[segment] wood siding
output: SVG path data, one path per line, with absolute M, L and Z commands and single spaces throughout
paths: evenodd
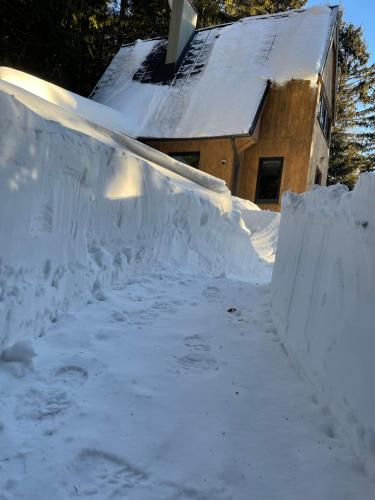
M 144 140 L 144 142 L 154 148 L 167 154 L 186 152 L 200 152 L 200 158 L 199 169 L 205 172 L 225 180 L 229 188 L 232 188 L 234 160 L 233 150 L 230 138 L 222 139 L 183 140 Z
M 300 193 L 306 191 L 308 185 L 311 147 L 314 124 L 316 117 L 317 95 L 317 88 L 311 86 L 310 82 L 294 80 L 282 86 L 274 85 L 270 91 L 261 119 L 258 141 L 243 153 L 241 163 L 238 195 L 256 202 L 255 197 L 259 163 L 260 158 L 284 157 L 284 162 L 280 193 L 289 190 Z M 280 203 L 265 204 L 261 203 L 260 207 L 275 210 L 280 210 Z
M 336 62 L 335 41 L 333 41 L 323 74 L 317 85 L 311 85 L 309 81 L 293 80 L 283 85 L 273 85 L 270 89 L 256 132 L 253 137 L 249 136 L 234 138 L 238 155 L 234 154 L 232 138 L 181 140 L 144 140 L 145 143 L 167 154 L 175 153 L 200 152 L 199 169 L 225 180 L 229 188 L 233 190 L 233 183 L 235 179 L 236 155 L 239 161 L 237 183 L 237 196 L 256 202 L 256 189 L 260 158 L 269 158 L 282 157 L 284 162 L 280 190 L 280 198 L 278 203 L 258 203 L 263 209 L 280 210 L 281 194 L 288 190 L 301 193 L 311 188 L 314 182 L 317 167 L 322 175 L 322 185 L 326 185 L 329 154 L 329 145 L 322 131 L 317 117 L 320 92 L 324 91 L 327 96 L 331 96 L 331 109 L 334 109 L 336 73 Z

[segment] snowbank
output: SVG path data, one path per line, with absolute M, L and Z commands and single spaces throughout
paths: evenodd
M 82 117 L 106 127 L 124 133 L 127 131 L 126 120 L 123 114 L 109 107 L 103 105 L 100 109 L 100 113 L 98 113 L 98 106 L 92 101 L 51 83 L 33 76 L 27 73 L 6 67 L 0 67 L 0 80 L 16 86 L 50 103 L 55 104 L 64 109 L 69 111 L 73 111 Z
M 317 188 L 303 195 L 286 194 L 283 198 L 278 252 L 272 282 L 272 312 L 274 321 L 289 353 L 296 363 L 314 384 L 323 402 L 328 405 L 340 426 L 349 436 L 357 452 L 363 460 L 369 473 L 375 476 L 375 395 L 373 385 L 375 378 L 375 325 L 374 320 L 375 298 L 375 174 L 363 174 L 352 193 L 340 185 L 328 188 Z
M 106 300 L 105 289 L 138 274 L 154 269 L 177 267 L 189 271 L 207 272 L 214 275 L 224 273 L 246 279 L 263 281 L 270 279 L 270 268 L 251 245 L 251 236 L 238 211 L 233 209 L 230 193 L 222 181 L 198 172 L 200 186 L 187 178 L 191 169 L 175 162 L 184 177 L 170 170 L 165 156 L 135 141 L 87 121 L 72 111 L 47 101 L 7 81 L 0 81 L 0 201 L 0 351 L 19 339 L 31 335 L 43 335 L 44 327 L 69 306 L 93 299 Z M 100 116 L 103 106 L 91 102 Z
M 103 134 L 110 137 L 121 146 L 125 146 L 129 150 L 147 160 L 154 162 L 211 190 L 224 193 L 227 189 L 224 181 L 181 163 L 168 156 L 138 142 L 125 135 L 127 130 L 124 115 L 104 105 L 97 104 L 90 100 L 68 91 L 53 84 L 30 75 L 10 68 L 0 67 L 0 75 L 1 89 L 8 93 L 17 95 L 17 99 L 45 118 L 59 121 L 61 124 L 82 132 L 92 135 L 96 127 L 99 127 L 99 132 L 94 135 L 103 138 Z M 53 104 L 57 106 L 49 106 L 45 103 Z M 79 117 L 85 119 L 80 121 Z
M 257 251 L 264 259 L 273 264 L 275 260 L 279 230 L 280 218 L 280 213 L 268 210 L 262 210 L 255 204 L 251 201 L 233 197 L 232 199 L 234 208 L 240 211 L 243 220 L 246 226 L 250 230 L 252 244 Z

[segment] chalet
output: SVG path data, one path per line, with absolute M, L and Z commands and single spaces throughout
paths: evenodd
M 275 14 L 247 18 L 229 24 L 196 29 L 197 14 L 188 0 L 173 0 L 169 37 L 150 40 L 139 40 L 120 49 L 94 90 L 92 99 L 121 111 L 128 126 L 129 135 L 183 162 L 225 180 L 233 194 L 253 201 L 263 208 L 279 210 L 281 194 L 285 191 L 304 192 L 314 184 L 326 184 L 328 164 L 331 126 L 335 113 L 338 24 L 340 11 L 338 7 L 319 6 Z

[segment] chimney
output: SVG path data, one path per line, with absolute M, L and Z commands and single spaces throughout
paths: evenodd
M 168 0 L 171 8 L 171 17 L 169 30 L 168 45 L 166 59 L 166 64 L 177 64 L 187 44 L 190 40 L 196 28 L 197 22 L 197 12 L 189 0 Z

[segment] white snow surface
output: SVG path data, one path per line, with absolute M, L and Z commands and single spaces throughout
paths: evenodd
M 241 199 L 236 197 L 232 197 L 233 203 L 233 207 L 240 212 L 246 226 L 250 231 L 252 235 L 251 239 L 254 247 L 257 251 L 264 259 L 273 264 L 275 260 L 278 239 L 280 220 L 280 213 L 268 210 L 261 210 L 257 205 L 250 201 Z
M 372 500 L 374 490 L 352 454 L 334 432 L 334 421 L 328 411 L 318 405 L 314 392 L 299 378 L 282 349 L 270 319 L 269 286 L 181 273 L 175 270 L 172 274 L 157 272 L 124 282 L 117 290 L 108 292 L 106 300 L 79 307 L 61 316 L 44 337 L 35 340 L 37 355 L 32 369 L 16 363 L 0 363 L 0 495 L 3 500 L 64 500 L 88 498 L 100 500 Z M 238 309 L 231 314 L 226 311 L 232 307 Z
M 98 108 L 97 104 L 88 99 L 60 87 L 56 85 L 21 71 L 6 67 L 0 67 L 0 81 L 4 84 L 5 82 L 18 87 L 48 102 L 56 105 L 66 110 L 74 112 L 84 118 L 105 127 L 122 133 L 126 133 L 127 127 L 123 114 L 109 107 L 103 106 Z M 17 95 L 21 94 L 18 90 Z
M 179 162 L 170 157 L 132 139 L 124 134 L 122 115 L 108 107 L 95 103 L 88 99 L 84 98 L 55 85 L 23 72 L 5 67 L 0 67 L 0 86 L 2 90 L 9 94 L 17 96 L 17 99 L 45 119 L 56 121 L 65 126 L 110 144 L 114 143 L 141 157 L 146 160 L 168 169 L 213 191 L 222 192 L 228 192 L 225 182 L 217 178 Z
M 328 188 L 316 188 L 303 195 L 287 194 L 283 196 L 281 221 L 277 257 L 272 282 L 272 313 L 275 324 L 288 352 L 299 368 L 315 386 L 321 402 L 329 407 L 336 420 L 338 428 L 349 437 L 356 452 L 361 458 L 368 473 L 375 479 L 375 395 L 373 384 L 375 377 L 375 327 L 374 319 L 375 297 L 375 174 L 362 174 L 353 192 L 349 192 L 341 185 Z
M 336 431 L 336 421 L 291 366 L 271 320 L 269 282 L 279 219 L 279 215 L 261 211 L 253 203 L 231 197 L 223 182 L 189 168 L 109 128 L 59 104 L 8 81 L 0 80 L 0 500 L 67 500 L 86 497 L 95 500 L 287 500 L 373 500 L 373 489 L 357 460 Z M 359 235 L 367 227 L 362 217 L 358 226 Z
M 264 95 L 268 79 L 280 85 L 292 79 L 309 80 L 315 85 L 323 64 L 331 33 L 332 23 L 337 15 L 337 10 L 322 5 L 310 8 L 275 15 L 251 17 L 223 27 L 215 27 L 206 31 L 198 31 L 196 36 L 205 40 L 205 50 L 212 46 L 206 65 L 200 75 L 189 75 L 184 83 L 176 85 L 164 85 L 145 83 L 133 80 L 133 76 L 159 41 L 155 40 L 145 41 L 139 40 L 135 44 L 121 48 L 94 91 L 93 99 L 123 113 L 128 135 L 134 137 L 157 138 L 191 138 L 248 134 Z
M 94 299 L 105 300 L 105 290 L 129 277 L 141 274 L 149 269 L 176 268 L 212 274 L 223 274 L 263 282 L 270 280 L 271 270 L 269 255 L 262 256 L 252 243 L 252 235 L 243 220 L 239 210 L 233 209 L 231 196 L 223 181 L 183 165 L 152 149 L 124 136 L 89 122 L 73 112 L 38 97 L 39 91 L 31 93 L 7 81 L 0 81 L 0 204 L 0 352 L 19 340 L 43 335 L 50 321 L 56 321 L 60 313 L 72 305 Z M 99 115 L 103 106 L 92 102 Z M 198 183 L 193 182 L 186 177 L 194 178 Z

